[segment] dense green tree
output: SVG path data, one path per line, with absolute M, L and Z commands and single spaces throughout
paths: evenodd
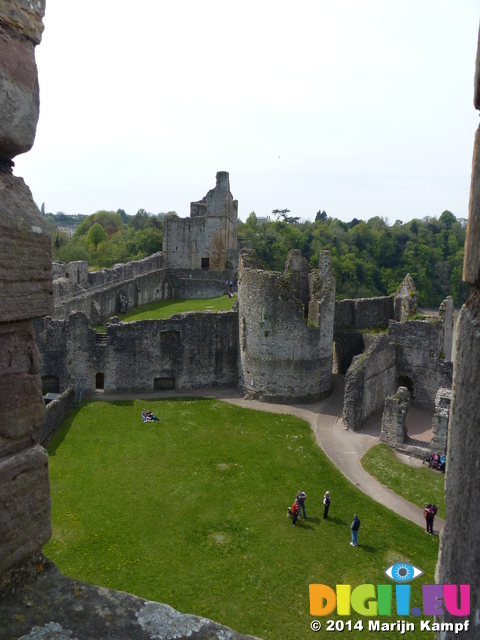
M 99 223 L 95 223 L 89 230 L 86 236 L 86 242 L 89 244 L 93 244 L 96 250 L 99 243 L 103 241 L 107 238 L 107 234 L 104 228 Z

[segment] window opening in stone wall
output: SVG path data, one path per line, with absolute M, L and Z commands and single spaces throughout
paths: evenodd
M 55 376 L 42 376 L 42 386 L 43 394 L 50 393 L 60 393 L 59 377 Z
M 102 373 L 97 373 L 96 375 L 95 382 L 96 390 L 99 391 L 103 391 L 104 389 L 104 374 Z
M 154 389 L 155 391 L 160 390 L 175 389 L 175 378 L 173 377 L 165 377 L 163 378 L 155 378 L 154 381 Z
M 201 268 L 204 270 L 209 270 L 209 259 L 208 257 L 206 258 L 202 258 L 201 261 Z

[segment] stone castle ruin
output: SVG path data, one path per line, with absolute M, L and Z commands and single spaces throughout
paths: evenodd
M 111 269 L 89 272 L 87 261 L 77 261 L 69 263 L 54 262 L 52 267 L 54 303 L 53 318 L 64 319 L 73 311 L 82 311 L 94 325 L 100 324 L 117 313 L 127 313 L 136 307 L 167 298 L 210 298 L 226 294 L 225 280 L 234 277 L 238 264 L 237 237 L 238 203 L 231 195 L 228 172 L 217 172 L 216 185 L 200 202 L 191 202 L 189 219 L 166 215 L 163 227 L 163 250 L 144 259 L 116 265 Z

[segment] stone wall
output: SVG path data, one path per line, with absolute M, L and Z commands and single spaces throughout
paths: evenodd
M 241 251 L 239 263 L 239 388 L 244 395 L 270 401 L 285 402 L 298 402 L 313 401 L 329 393 L 331 388 L 333 323 L 335 287 L 335 281 L 329 269 L 325 269 L 325 261 L 329 264 L 327 252 L 322 253 L 323 272 L 309 273 L 307 264 L 298 251 L 290 252 L 284 273 L 265 271 L 251 251 Z
M 381 441 L 393 447 L 403 444 L 407 441 L 407 428 L 406 426 L 410 401 L 410 395 L 407 387 L 399 387 L 395 395 L 386 397 L 383 411 L 380 437 Z
M 45 422 L 40 441 L 41 445 L 45 447 L 64 420 L 75 403 L 75 395 L 74 386 L 70 385 L 62 394 L 46 406 L 46 415 Z
M 469 637 L 476 638 L 480 636 L 480 542 L 478 534 L 480 527 L 480 466 L 479 462 L 480 440 L 480 210 L 480 126 L 476 133 L 474 146 L 468 222 L 466 236 L 463 280 L 471 286 L 471 295 L 462 309 L 458 322 L 455 365 L 448 442 L 446 476 L 446 524 L 442 537 L 436 577 L 438 582 L 445 584 L 470 584 L 470 605 L 471 609 Z M 475 74 L 474 107 L 480 111 L 480 32 Z M 458 636 L 452 631 L 442 632 L 442 640 L 452 640 Z M 442 621 L 454 623 L 457 619 L 446 611 Z
M 387 297 L 350 299 L 335 302 L 335 331 L 358 329 L 387 328 L 389 320 L 394 317 L 394 299 L 392 295 Z
M 86 394 L 94 392 L 98 384 L 97 374 L 103 375 L 103 388 L 105 392 L 152 392 L 163 388 L 190 389 L 212 386 L 236 384 L 237 374 L 238 314 L 232 311 L 215 313 L 205 312 L 191 312 L 177 315 L 165 320 L 153 320 L 125 323 L 114 320 L 108 324 L 106 334 L 97 334 L 84 314 L 77 312 L 69 315 L 66 320 L 42 319 L 35 322 L 36 339 L 40 352 L 40 371 L 42 376 L 58 376 L 61 391 L 74 380 L 82 378 Z
M 100 324 L 110 317 L 118 313 L 128 313 L 135 307 L 163 299 L 172 297 L 172 291 L 167 272 L 164 268 L 159 270 L 148 272 L 142 275 L 137 275 L 119 282 L 107 283 L 86 289 L 79 288 L 76 294 L 55 298 L 54 317 L 59 319 L 67 317 L 70 312 L 81 311 L 95 324 Z
M 38 117 L 39 99 L 35 51 L 43 30 L 44 0 L 35 2 L 0 0 L 0 291 L 0 590 L 8 586 L 13 570 L 31 564 L 51 535 L 48 457 L 44 449 L 37 444 L 44 425 L 45 411 L 38 368 L 38 352 L 35 345 L 32 318 L 52 313 L 51 258 L 50 233 L 23 179 L 12 175 L 13 159 L 18 154 L 27 152 L 33 145 Z
M 236 269 L 237 265 L 237 237 L 238 202 L 234 200 L 230 191 L 229 176 L 228 172 L 218 172 L 216 176 L 216 186 L 200 201 L 191 203 L 189 218 L 181 218 L 170 216 L 165 217 L 163 227 L 163 248 L 165 265 L 171 269 L 199 269 L 223 271 L 229 267 Z
M 391 321 L 389 331 L 389 339 L 397 344 L 397 379 L 399 383 L 409 387 L 413 392 L 413 404 L 434 409 L 437 390 L 441 387 L 447 388 L 451 387 L 453 363 L 445 359 L 444 336 L 444 321 L 440 318 L 433 320 L 419 320 L 403 322 Z
M 81 285 L 82 288 L 88 288 L 102 286 L 108 284 L 119 283 L 137 276 L 159 270 L 163 267 L 163 255 L 161 251 L 142 259 L 114 265 L 112 269 L 105 268 L 99 271 L 88 271 L 88 263 L 84 261 L 77 261 L 66 264 L 61 262 L 52 262 L 52 272 L 54 283 L 54 296 L 70 295 L 79 292 L 75 285 Z M 61 282 L 54 282 L 61 279 Z
M 431 452 L 442 452 L 446 451 L 447 447 L 448 428 L 452 394 L 451 389 L 444 389 L 442 388 L 437 391 L 435 402 L 435 413 L 432 422 L 433 436 L 430 444 Z
M 358 430 L 364 427 L 367 421 L 383 409 L 385 398 L 394 393 L 396 387 L 395 346 L 385 334 L 376 337 L 369 348 L 363 353 L 354 357 L 352 364 L 348 370 L 345 379 L 344 409 L 343 418 L 345 426 L 354 430 Z

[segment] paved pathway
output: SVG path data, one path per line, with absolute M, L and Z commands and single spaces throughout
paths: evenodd
M 365 472 L 359 461 L 369 448 L 379 442 L 379 421 L 372 423 L 360 432 L 356 432 L 344 428 L 341 416 L 343 407 L 344 379 L 341 375 L 333 375 L 334 391 L 327 399 L 317 403 L 304 405 L 285 405 L 268 403 L 242 398 L 236 388 L 214 388 L 194 390 L 164 391 L 147 394 L 112 394 L 96 393 L 88 399 L 110 401 L 124 399 L 160 399 L 170 397 L 209 397 L 219 399 L 238 406 L 272 412 L 293 414 L 309 422 L 321 448 L 340 471 L 363 492 L 393 511 L 424 528 L 425 522 L 422 509 L 403 499 Z M 436 530 L 444 528 L 444 521 L 436 517 L 435 522 Z

